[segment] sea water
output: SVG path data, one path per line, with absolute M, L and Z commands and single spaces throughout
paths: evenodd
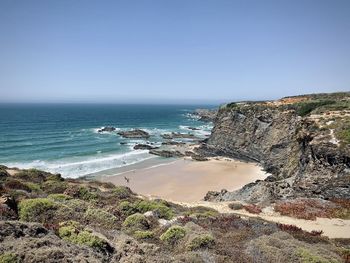
M 0 104 L 0 163 L 10 167 L 43 169 L 55 173 L 60 173 L 65 177 L 77 177 L 110 169 L 136 164 L 152 158 L 161 158 L 150 154 L 145 150 L 133 150 L 134 146 L 139 143 L 152 143 L 159 146 L 163 140 L 160 135 L 165 133 L 174 132 L 191 133 L 199 137 L 204 138 L 210 134 L 212 124 L 199 121 L 191 113 L 197 108 L 214 108 L 210 105 L 111 105 L 89 104 Z M 150 133 L 151 137 L 147 139 L 131 139 L 123 138 L 115 133 L 118 131 L 134 129 L 135 128 L 142 129 Z M 113 126 L 117 128 L 116 132 L 107 132 L 99 133 L 98 129 L 105 126 Z M 195 127 L 199 130 L 190 130 L 189 127 Z

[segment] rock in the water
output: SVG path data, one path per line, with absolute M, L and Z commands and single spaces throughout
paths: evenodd
M 118 132 L 118 136 L 119 135 L 125 138 L 149 138 L 150 136 L 151 135 L 147 132 L 140 129 L 133 129 L 135 130 L 123 131 Z
M 173 150 L 165 150 L 157 149 L 153 149 L 148 152 L 151 154 L 152 154 L 168 158 L 173 157 L 182 157 L 185 155 L 179 151 Z
M 187 144 L 184 142 L 170 141 L 166 141 L 161 143 L 163 144 L 161 145 L 175 145 L 176 146 L 183 145 Z
M 179 133 L 171 132 L 173 133 L 162 134 L 161 136 L 162 138 L 170 140 L 175 139 L 196 139 L 196 136 L 192 134 L 188 133 Z
M 134 146 L 133 149 L 138 150 L 149 150 L 156 149 L 159 147 L 150 146 L 152 145 L 142 144 L 138 144 Z
M 116 128 L 111 126 L 108 126 L 104 127 L 98 130 L 98 132 L 112 132 L 116 130 Z

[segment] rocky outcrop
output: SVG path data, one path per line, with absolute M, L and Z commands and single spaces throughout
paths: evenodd
M 209 122 L 214 121 L 217 115 L 218 110 L 201 109 L 196 109 L 193 113 L 193 115 L 198 117 L 198 119 L 202 121 Z
M 176 157 L 182 157 L 185 155 L 181 152 L 176 150 L 166 149 L 153 149 L 148 152 L 151 154 L 152 154 L 160 156 L 167 158 Z
M 175 139 L 194 139 L 198 138 L 194 135 L 190 133 L 179 133 L 173 132 L 171 133 L 163 134 L 160 136 L 164 139 L 170 140 Z
M 136 144 L 133 148 L 133 149 L 138 150 L 149 150 L 156 149 L 159 147 L 155 147 L 151 145 L 145 144 Z
M 211 136 L 197 151 L 203 154 L 212 155 L 221 155 L 260 163 L 265 170 L 272 175 L 265 180 L 249 184 L 238 191 L 215 194 L 211 193 L 207 198 L 211 200 L 242 200 L 250 202 L 269 202 L 278 199 L 301 197 L 315 197 L 327 199 L 338 198 L 350 198 L 350 155 L 349 144 L 338 145 L 330 142 L 327 116 L 332 116 L 327 113 L 321 119 L 313 116 L 299 116 L 293 107 L 268 103 L 249 103 L 223 108 L 219 111 Z
M 99 133 L 104 132 L 112 132 L 116 130 L 116 128 L 111 126 L 107 126 L 105 127 L 104 127 L 98 130 Z
M 133 129 L 135 130 L 125 131 L 121 131 L 117 133 L 119 135 L 125 138 L 149 138 L 150 136 L 151 135 L 147 132 L 140 129 Z

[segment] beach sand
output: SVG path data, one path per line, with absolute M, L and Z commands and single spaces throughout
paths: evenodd
M 261 180 L 269 176 L 257 164 L 228 159 L 212 159 L 208 161 L 200 162 L 186 159 L 182 159 L 152 167 L 140 168 L 113 175 L 105 176 L 101 175 L 96 178 L 101 181 L 111 182 L 117 185 L 125 185 L 131 188 L 135 192 L 144 195 L 183 202 L 194 202 L 202 200 L 207 192 L 211 190 L 219 191 L 225 189 L 230 191 L 238 189 L 247 184 L 259 179 Z M 128 184 L 124 178 L 125 177 L 130 179 Z

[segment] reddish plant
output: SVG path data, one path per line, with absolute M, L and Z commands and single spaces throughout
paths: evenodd
M 262 210 L 259 206 L 252 204 L 248 205 L 244 205 L 243 208 L 250 213 L 255 214 L 259 214 L 263 211 Z

